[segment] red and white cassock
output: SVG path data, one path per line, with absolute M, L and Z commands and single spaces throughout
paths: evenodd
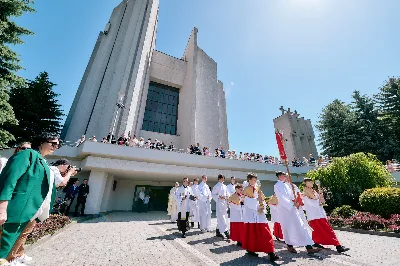
M 244 189 L 244 199 L 243 212 L 244 232 L 244 236 L 242 242 L 242 247 L 247 250 L 254 252 L 263 252 L 267 253 L 274 252 L 274 244 L 271 232 L 266 220 L 264 212 L 261 212 L 260 205 L 258 198 L 259 193 L 258 189 L 250 185 Z
M 272 204 L 268 205 L 270 206 L 271 222 L 273 222 L 274 223 L 273 234 L 276 237 L 282 240 L 284 239 L 282 230 L 279 219 L 279 215 L 277 205 Z
M 303 200 L 304 204 L 303 208 L 305 209 L 307 215 L 307 219 L 311 228 L 313 229 L 312 236 L 313 241 L 318 244 L 323 245 L 330 245 L 339 246 L 340 244 L 332 228 L 327 220 L 326 212 L 320 204 L 319 198 L 319 194 L 314 190 L 305 188 L 304 191 L 304 195 Z
M 241 202 L 241 197 L 243 196 L 236 193 L 234 193 L 229 197 L 230 219 L 230 239 L 234 241 L 241 242 L 243 241 L 244 232 L 243 213 Z

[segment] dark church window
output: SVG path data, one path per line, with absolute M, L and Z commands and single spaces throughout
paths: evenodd
M 142 127 L 143 130 L 156 132 L 173 135 L 176 135 L 176 128 L 178 116 L 179 93 L 179 89 L 170 86 L 159 84 L 154 82 L 150 82 L 146 104 L 144 117 Z

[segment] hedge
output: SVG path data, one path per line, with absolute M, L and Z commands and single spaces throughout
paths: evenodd
M 365 190 L 360 196 L 360 205 L 364 211 L 383 216 L 384 217 L 389 217 L 393 214 L 400 214 L 400 188 L 392 188 L 386 187 L 388 188 L 374 188 Z

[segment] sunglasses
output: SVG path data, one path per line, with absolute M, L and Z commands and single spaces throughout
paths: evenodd
M 59 142 L 54 142 L 48 141 L 46 142 L 50 144 L 54 147 L 59 147 L 60 143 L 59 145 Z
M 21 147 L 20 150 L 24 150 L 29 149 L 31 148 L 25 147 Z

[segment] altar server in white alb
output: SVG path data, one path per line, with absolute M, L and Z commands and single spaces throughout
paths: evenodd
M 228 218 L 227 207 L 228 209 L 227 202 L 229 196 L 226 185 L 223 184 L 225 177 L 224 175 L 219 174 L 218 177 L 218 182 L 214 187 L 212 191 L 212 196 L 214 200 L 216 203 L 216 209 L 217 223 L 216 236 L 219 237 L 223 237 L 222 233 L 224 233 L 227 238 L 231 238 L 228 229 Z
M 203 175 L 202 178 L 202 182 L 199 184 L 198 189 L 198 203 L 199 207 L 200 223 L 200 227 L 201 231 L 205 232 L 206 231 L 210 232 L 211 230 L 211 212 L 212 214 L 211 207 L 211 192 L 209 187 L 207 184 L 207 176 Z
M 274 252 L 274 241 L 265 217 L 265 205 L 260 204 L 263 199 L 262 192 L 256 184 L 257 180 L 257 175 L 253 173 L 249 173 L 247 177 L 248 186 L 243 190 L 244 199 L 243 212 L 244 232 L 242 240 L 242 247 L 246 250 L 248 255 L 253 256 L 258 256 L 257 252 L 264 252 L 268 254 L 271 262 L 280 259 Z
M 336 235 L 327 220 L 327 217 L 323 205 L 324 204 L 323 195 L 320 188 L 318 183 L 319 192 L 315 191 L 313 188 L 314 183 L 312 179 L 306 178 L 304 182 L 306 186 L 303 191 L 303 195 L 304 208 L 306 212 L 309 224 L 313 230 L 312 234 L 312 238 L 315 243 L 314 246 L 321 248 L 325 248 L 321 245 L 334 245 L 339 253 L 345 252 L 350 249 L 341 245 Z
M 182 234 L 182 238 L 186 238 L 185 233 L 190 229 L 189 224 L 190 202 L 191 190 L 189 186 L 188 185 L 188 178 L 185 177 L 183 180 L 183 184 L 182 186 L 178 188 L 176 195 L 178 206 L 178 230 L 183 233 Z
M 236 192 L 236 181 L 234 175 L 233 177 L 232 175 L 230 184 L 227 185 L 227 189 L 230 197 L 232 195 Z
M 273 234 L 276 238 L 279 241 L 283 240 L 283 234 L 279 220 L 279 216 L 278 209 L 277 204 L 278 206 L 278 200 L 275 194 L 270 197 L 268 204 L 270 208 L 271 222 L 273 222 L 274 223 Z
M 321 248 L 313 248 L 313 241 L 308 230 L 308 225 L 306 221 L 304 221 L 304 213 L 294 195 L 291 182 L 286 182 L 286 174 L 282 172 L 277 172 L 276 175 L 279 181 L 274 186 L 274 191 L 278 199 L 278 208 L 279 218 L 283 233 L 285 244 L 286 242 L 288 251 L 292 253 L 298 253 L 294 247 L 295 246 L 305 246 L 309 254 L 319 252 Z M 296 190 L 295 192 L 297 196 Z
M 180 183 L 176 182 L 174 187 L 172 188 L 171 189 L 169 194 L 168 209 L 168 215 L 171 216 L 171 222 L 175 223 L 177 221 L 178 217 L 178 210 L 176 194 L 179 184 Z
M 190 201 L 190 205 L 191 221 L 191 225 L 192 229 L 194 227 L 194 223 L 198 223 L 198 228 L 200 228 L 199 206 L 198 203 L 199 192 L 198 185 L 198 180 L 199 179 L 195 178 L 190 188 L 191 188 L 193 197 L 193 200 Z
M 243 194 L 243 186 L 240 184 L 236 184 L 235 188 L 236 192 L 231 195 L 228 200 L 230 211 L 230 239 L 234 241 L 237 241 L 237 246 L 242 246 L 243 237 L 244 231 L 243 214 L 243 210 L 242 207 L 244 198 L 242 192 Z

